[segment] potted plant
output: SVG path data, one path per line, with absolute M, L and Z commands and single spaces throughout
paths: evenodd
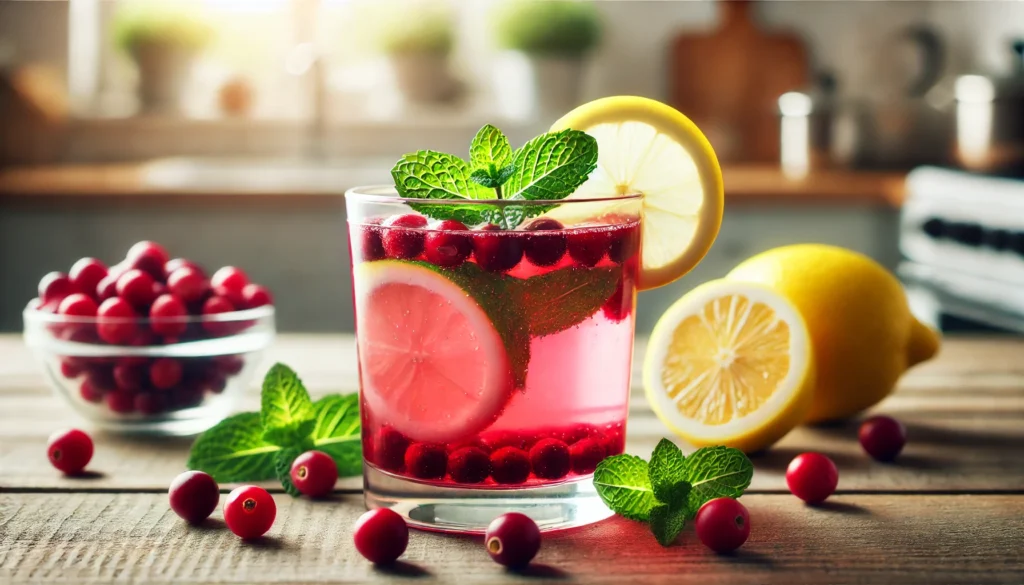
M 213 39 L 213 31 L 205 22 L 193 13 L 161 4 L 130 3 L 121 7 L 113 20 L 116 45 L 135 62 L 139 75 L 138 92 L 142 110 L 146 112 L 173 113 L 179 110 L 195 57 Z
M 453 19 L 448 3 L 435 0 L 408 0 L 400 2 L 386 1 L 369 5 L 370 13 L 359 20 L 371 28 L 365 32 L 379 52 L 387 56 L 398 88 L 408 101 L 432 103 L 449 101 L 458 94 L 459 85 L 451 71 L 449 58 L 454 42 L 454 28 Z
M 503 52 L 499 57 L 495 80 L 499 99 L 506 107 L 507 112 L 517 116 L 527 113 L 545 115 L 566 111 L 578 104 L 581 85 L 587 57 L 600 41 L 602 30 L 600 14 L 592 2 L 578 0 L 506 0 L 497 6 L 493 15 L 494 39 Z

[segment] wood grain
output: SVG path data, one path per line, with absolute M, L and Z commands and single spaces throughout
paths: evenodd
M 700 545 L 690 528 L 672 548 L 658 547 L 644 525 L 617 518 L 588 527 L 546 537 L 528 582 L 643 583 L 1020 583 L 1024 573 L 1018 538 L 1024 531 L 1024 498 L 1005 496 L 911 496 L 899 499 L 863 495 L 838 497 L 822 508 L 808 508 L 789 495 L 747 495 L 743 499 L 751 514 L 752 536 L 737 555 L 716 556 Z M 343 496 L 333 501 L 313 502 L 278 496 L 277 522 L 265 538 L 250 544 L 239 540 L 224 528 L 219 510 L 202 527 L 189 528 L 169 510 L 163 494 L 6 494 L 0 496 L 0 581 L 82 583 L 125 581 L 144 583 L 264 583 L 381 582 L 396 573 L 461 583 L 508 583 L 525 581 L 493 564 L 477 539 L 413 532 L 403 564 L 391 573 L 375 569 L 354 552 L 350 529 L 363 508 L 359 496 Z

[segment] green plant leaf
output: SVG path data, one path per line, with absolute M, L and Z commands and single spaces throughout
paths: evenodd
M 750 484 L 753 473 L 753 465 L 743 452 L 736 449 L 722 446 L 700 448 L 686 458 L 684 465 L 685 478 L 692 487 L 687 499 L 687 508 L 690 515 L 695 516 L 700 507 L 706 502 L 719 497 L 739 498 Z
M 672 506 L 665 504 L 658 504 L 651 509 L 649 516 L 649 526 L 659 544 L 666 547 L 675 542 L 683 529 L 687 520 L 687 513 L 685 508 Z
M 281 483 L 286 493 L 294 497 L 299 497 L 301 493 L 291 480 L 290 473 L 291 467 L 295 459 L 304 452 L 304 449 L 297 447 L 289 447 L 278 452 L 275 458 L 275 472 L 278 479 Z
M 204 471 L 209 474 L 218 482 L 255 481 L 274 478 L 276 474 L 274 460 L 281 448 L 264 440 L 259 413 L 252 412 L 238 414 L 225 419 L 199 436 L 193 444 L 187 464 L 188 469 Z
M 495 192 L 469 179 L 471 174 L 469 165 L 460 158 L 450 154 L 427 150 L 421 150 L 404 156 L 393 168 L 391 172 L 397 191 L 402 197 L 420 199 L 452 199 L 467 200 L 465 204 L 431 205 L 427 203 L 409 205 L 415 210 L 434 219 L 455 219 L 470 226 L 484 223 L 486 214 L 494 212 L 494 206 L 472 203 L 468 200 L 487 200 L 496 198 Z
M 322 398 L 314 403 L 315 425 L 311 436 L 314 448 L 328 454 L 335 460 L 340 477 L 360 475 L 362 468 L 361 429 L 358 395 L 354 393 L 346 395 L 330 395 Z
M 504 185 L 505 199 L 558 200 L 570 195 L 585 182 L 597 165 L 598 149 L 596 140 L 588 134 L 577 130 L 569 129 L 542 135 L 531 140 L 514 153 L 512 163 L 515 169 L 512 175 Z
M 621 266 L 592 268 L 577 267 L 558 270 L 517 282 L 518 294 L 524 315 L 528 316 L 530 334 L 534 336 L 545 336 L 563 331 L 581 323 L 599 310 L 616 289 L 621 275 Z
M 295 372 L 285 364 L 277 363 L 269 370 L 264 379 L 261 396 L 261 423 L 264 429 L 292 429 L 286 433 L 301 433 L 303 423 L 311 419 L 313 414 L 312 404 L 308 392 Z
M 670 494 L 674 494 L 675 485 L 686 477 L 685 468 L 685 457 L 680 449 L 672 441 L 662 438 L 656 446 L 652 454 L 649 466 L 650 479 L 656 497 L 660 502 L 675 504 L 680 502 L 675 502 Z M 687 484 L 687 493 L 689 490 L 689 484 Z M 683 494 L 684 499 L 687 494 Z
M 470 179 L 476 183 L 491 189 L 495 189 L 501 186 L 502 182 L 496 177 L 492 176 L 492 172 L 488 169 L 481 168 L 474 170 L 471 174 Z
M 647 521 L 651 511 L 658 503 L 655 498 L 648 474 L 648 463 L 639 457 L 624 454 L 607 458 L 598 465 L 594 473 L 594 485 L 600 497 L 611 510 L 620 515 L 632 520 Z
M 481 128 L 472 141 L 470 148 L 470 164 L 477 169 L 486 169 L 492 166 L 501 169 L 509 165 L 512 160 L 512 149 L 506 136 L 497 128 L 489 124 Z
M 282 427 L 277 427 L 265 428 L 263 432 L 263 439 L 268 442 L 275 444 L 282 447 L 289 447 L 297 445 L 313 445 L 309 439 L 315 422 L 312 418 L 307 420 L 294 422 Z

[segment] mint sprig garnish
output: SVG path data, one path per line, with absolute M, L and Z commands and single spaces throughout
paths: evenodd
M 279 478 L 286 492 L 294 496 L 299 494 L 288 477 L 292 462 L 302 452 L 313 449 L 325 452 L 336 461 L 340 477 L 361 474 L 360 422 L 357 395 L 328 395 L 315 402 L 311 401 L 308 392 L 295 372 L 283 364 L 275 364 L 265 377 L 261 397 L 261 411 L 237 414 L 222 421 L 198 437 L 193 444 L 187 464 L 188 468 L 207 472 L 218 482 L 258 481 Z
M 553 206 L 499 206 L 487 204 L 485 200 L 560 200 L 570 195 L 585 182 L 597 165 L 597 140 L 583 132 L 569 129 L 538 136 L 516 151 L 512 150 L 507 138 L 495 126 L 485 125 L 476 135 L 471 143 L 469 163 L 452 154 L 423 150 L 408 154 L 396 163 L 391 172 L 399 195 L 406 198 L 442 200 L 461 199 L 467 200 L 465 205 L 431 205 L 427 203 L 410 205 L 417 211 L 435 219 L 456 219 L 470 225 L 493 223 L 504 229 L 512 229 L 527 218 L 548 211 Z
M 649 464 L 641 458 L 624 454 L 607 458 L 598 465 L 594 474 L 594 485 L 605 504 L 616 513 L 629 519 L 647 522 L 658 542 L 665 547 L 674 542 L 687 522 L 695 517 L 703 503 L 719 497 L 739 498 L 750 484 L 754 466 L 740 450 L 721 446 L 700 448 L 687 458 L 670 440 L 662 439 L 655 448 Z

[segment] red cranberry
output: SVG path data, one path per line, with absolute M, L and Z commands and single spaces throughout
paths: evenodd
M 447 467 L 447 451 L 442 445 L 427 443 L 415 443 L 405 452 L 405 465 L 406 473 L 420 479 L 439 479 L 444 477 Z
M 465 232 L 469 229 L 461 222 L 454 220 L 444 220 L 437 225 L 434 230 L 427 233 L 425 240 L 425 254 L 428 261 L 438 266 L 445 267 L 455 267 L 461 265 L 469 256 L 472 252 L 472 242 L 467 234 L 455 232 Z
M 169 275 L 181 268 L 189 268 L 198 271 L 205 279 L 205 272 L 201 266 L 189 260 L 181 258 L 176 258 L 168 261 L 165 265 L 165 273 Z
M 263 286 L 255 284 L 248 284 L 243 288 L 242 295 L 242 307 L 246 309 L 252 309 L 273 304 L 273 297 L 267 288 Z
M 585 474 L 592 473 L 596 467 L 606 456 L 606 452 L 605 447 L 602 442 L 594 438 L 585 438 L 573 444 L 570 448 L 571 465 L 572 471 L 578 474 Z
M 518 236 L 501 233 L 500 227 L 491 224 L 481 227 L 478 231 L 496 233 L 478 233 L 473 235 L 473 253 L 477 263 L 482 269 L 493 272 L 506 272 L 516 266 L 520 261 L 523 254 L 522 243 Z
M 528 478 L 530 473 L 530 461 L 529 456 L 525 450 L 510 446 L 497 449 L 490 455 L 491 471 L 491 476 L 498 484 L 517 484 L 525 482 Z
M 137 315 L 129 302 L 119 297 L 114 297 L 104 301 L 98 308 L 97 333 L 102 340 L 110 344 L 117 345 L 127 344 L 133 339 L 137 328 Z
M 230 530 L 238 536 L 244 539 L 253 539 L 258 538 L 265 534 L 272 526 L 276 516 L 276 504 L 272 496 L 264 489 L 257 486 L 247 485 L 238 487 L 229 494 L 225 502 L 223 509 L 224 520 Z
M 108 272 L 106 265 L 94 258 L 86 258 L 78 259 L 69 272 L 69 277 L 76 291 L 91 296 L 95 295 L 98 283 L 107 276 Z
M 632 292 L 628 295 L 625 294 L 625 278 L 620 278 L 615 291 L 605 302 L 602 306 L 602 312 L 611 322 L 620 322 L 630 315 L 633 302 Z
M 188 315 L 187 308 L 180 298 L 172 294 L 164 294 L 157 298 L 151 306 L 149 315 L 151 320 L 150 326 L 155 333 L 164 336 L 179 336 L 185 332 L 188 324 L 185 319 Z
M 239 268 L 231 266 L 225 266 L 216 271 L 211 279 L 210 284 L 215 294 L 226 298 L 231 301 L 234 306 L 238 307 L 242 305 L 242 292 L 245 286 L 249 283 L 249 279 L 245 272 Z
M 196 407 L 202 404 L 204 397 L 203 388 L 199 387 L 186 386 L 176 389 L 170 398 L 172 406 L 176 409 L 184 409 Z
M 155 282 L 150 274 L 137 269 L 132 269 L 127 271 L 118 278 L 116 288 L 118 295 L 135 307 L 148 307 L 156 297 Z
M 91 296 L 81 293 L 74 293 L 64 298 L 60 303 L 58 307 L 58 314 L 75 317 L 93 317 L 97 316 L 98 306 Z
M 609 249 L 610 239 L 607 230 L 589 229 L 582 229 L 571 232 L 568 238 L 568 251 L 571 257 L 578 263 L 584 266 L 591 267 L 598 263 Z
M 71 429 L 55 432 L 49 437 L 47 449 L 48 458 L 52 465 L 57 469 L 68 475 L 76 475 L 82 472 L 93 456 L 94 448 L 93 442 L 89 435 L 79 429 Z
M 411 259 L 417 257 L 423 252 L 425 234 L 422 228 L 426 227 L 427 221 L 425 217 L 414 214 L 406 214 L 389 218 L 383 223 L 382 238 L 383 247 L 388 257 L 400 259 Z
M 484 451 L 476 447 L 464 447 L 453 452 L 448 461 L 448 470 L 453 481 L 460 483 L 475 484 L 483 481 L 490 475 L 490 458 Z
M 838 471 L 833 461 L 825 455 L 813 452 L 807 452 L 799 455 L 791 461 L 787 469 L 786 476 L 787 485 L 792 493 L 809 504 L 821 503 L 835 491 L 838 483 Z
M 144 415 L 151 416 L 164 412 L 167 408 L 167 401 L 164 395 L 152 392 L 135 394 L 134 401 L 135 410 Z
M 243 357 L 236 355 L 225 355 L 221 356 L 217 356 L 213 358 L 213 363 L 217 370 L 226 375 L 236 375 L 240 373 L 244 367 L 245 363 Z
M 202 315 L 207 316 L 233 312 L 236 308 L 234 304 L 229 300 L 221 296 L 213 296 L 205 301 L 202 308 Z M 234 331 L 236 324 L 229 321 L 204 320 L 202 323 L 203 328 L 208 332 L 214 335 L 228 335 Z
M 567 245 L 567 239 L 564 233 L 559 232 L 565 228 L 561 223 L 556 220 L 547 218 L 541 218 L 533 221 L 524 228 L 528 231 L 558 231 L 559 233 L 540 235 L 532 235 L 526 238 L 523 246 L 525 255 L 529 261 L 538 266 L 552 266 L 561 260 L 565 253 Z
M 525 449 L 527 441 L 525 436 L 522 433 L 510 431 L 490 431 L 481 436 L 481 442 L 487 451 L 491 452 L 504 447 L 515 447 L 519 449 Z
M 512 569 L 520 569 L 526 567 L 536 555 L 541 545 L 541 534 L 538 526 L 532 519 L 521 513 L 511 512 L 499 516 L 489 524 L 484 537 L 485 546 L 492 559 L 496 562 Z
M 129 414 L 135 411 L 135 393 L 121 390 L 117 390 L 106 393 L 105 400 L 108 408 L 112 411 L 119 414 Z
M 174 479 L 169 488 L 169 495 L 170 507 L 179 517 L 192 524 L 197 524 L 208 518 L 216 508 L 220 497 L 218 483 L 209 475 L 201 471 L 187 471 L 180 474 Z
M 887 462 L 894 460 L 902 450 L 906 442 L 906 430 L 902 423 L 891 417 L 880 415 L 869 418 L 863 422 L 859 429 L 858 435 L 861 446 L 870 456 L 879 461 Z
M 103 363 L 88 364 L 87 375 L 87 380 L 97 389 L 101 391 L 109 391 L 116 388 L 116 384 L 113 375 L 113 369 L 110 365 Z
M 383 259 L 387 256 L 383 243 L 379 226 L 381 222 L 380 218 L 375 218 L 366 222 L 370 225 L 363 225 L 358 227 L 360 240 L 359 247 L 361 259 L 365 261 L 373 261 Z
M 61 374 L 64 378 L 73 379 L 81 375 L 83 371 L 83 364 L 77 358 L 63 358 L 60 365 Z
M 209 290 L 209 283 L 203 273 L 195 267 L 184 266 L 169 273 L 167 284 L 168 290 L 186 303 L 195 303 L 204 299 Z
M 375 564 L 391 564 L 405 552 L 408 543 L 409 530 L 405 520 L 397 513 L 389 509 L 383 508 L 365 512 L 355 523 L 353 532 L 355 547 L 363 557 Z
M 314 450 L 305 452 L 297 457 L 292 464 L 290 471 L 290 477 L 292 482 L 301 493 L 311 498 L 321 498 L 330 494 L 333 490 L 338 477 L 338 470 L 335 462 L 330 456 L 323 452 Z
M 95 294 L 97 300 L 101 302 L 113 297 L 117 296 L 116 285 L 121 273 L 115 273 L 111 272 L 97 283 Z
M 68 276 L 60 272 L 50 272 L 43 277 L 40 282 L 38 288 L 38 297 L 45 303 L 53 301 L 59 302 L 69 295 L 75 292 L 75 288 Z
M 183 373 L 181 362 L 172 358 L 161 358 L 154 361 L 150 367 L 149 374 L 150 383 L 157 389 L 166 390 L 170 389 L 178 385 L 182 381 Z
M 531 448 L 529 456 L 533 472 L 538 478 L 547 479 L 558 479 L 565 476 L 569 472 L 571 460 L 569 449 L 564 442 L 557 439 L 542 439 Z
M 380 468 L 391 471 L 400 471 L 404 465 L 406 452 L 410 444 L 410 440 L 395 429 L 386 426 L 381 428 L 375 441 L 373 447 L 374 461 Z
M 131 392 L 136 392 L 142 390 L 148 380 L 148 369 L 143 365 L 137 365 L 133 364 L 119 363 L 113 367 L 113 377 L 116 387 L 121 390 Z
M 608 251 L 608 255 L 609 259 L 616 263 L 621 263 L 627 260 L 633 256 L 639 248 L 640 240 L 639 227 L 629 227 L 614 230 L 611 235 L 611 240 Z
M 750 522 L 748 510 L 740 502 L 731 498 L 723 497 L 708 501 L 699 509 L 695 521 L 695 529 L 698 537 L 704 545 L 718 553 L 726 553 L 734 551 L 744 544 L 748 538 L 750 531 Z
M 155 280 L 163 281 L 166 277 L 165 266 L 169 259 L 168 255 L 165 249 L 157 243 L 149 241 L 141 241 L 131 246 L 126 255 L 126 264 L 129 268 L 141 270 L 147 273 Z
M 91 403 L 98 404 L 104 400 L 104 391 L 95 388 L 87 379 L 80 384 L 79 393 L 82 399 Z

